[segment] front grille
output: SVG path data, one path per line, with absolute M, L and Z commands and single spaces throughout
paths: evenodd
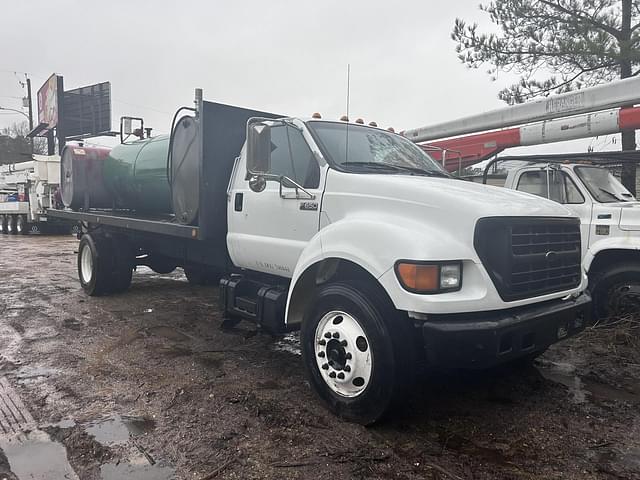
M 479 220 L 476 226 L 474 245 L 478 254 L 503 300 L 512 301 L 575 288 L 581 283 L 581 252 L 580 225 L 577 219 L 526 217 L 493 217 Z

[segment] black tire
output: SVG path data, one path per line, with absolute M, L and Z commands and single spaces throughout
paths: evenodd
M 152 269 L 155 273 L 162 274 L 168 274 L 174 271 L 178 267 L 175 263 L 168 258 L 161 256 L 150 256 L 146 261 L 147 266 Z
M 348 283 L 338 282 L 321 286 L 318 290 L 309 310 L 304 315 L 301 332 L 301 342 L 303 358 L 309 379 L 312 387 L 333 413 L 347 420 L 365 425 L 371 424 L 382 418 L 392 404 L 402 401 L 406 389 L 414 378 L 416 365 L 413 330 L 408 319 L 397 312 L 381 292 L 367 284 L 355 281 Z M 370 352 L 373 359 L 369 381 L 364 390 L 353 397 L 341 395 L 329 386 L 316 360 L 316 330 L 322 319 L 331 312 L 343 312 L 355 319 L 365 334 Z M 356 377 L 352 383 L 356 385 Z
M 640 309 L 640 262 L 631 262 L 624 264 L 620 263 L 612 265 L 607 269 L 590 276 L 589 288 L 592 296 L 593 315 L 595 320 L 603 320 L 628 314 L 637 313 Z
M 204 268 L 196 266 L 184 266 L 183 269 L 186 277 L 190 285 L 199 286 L 215 285 L 219 282 L 220 276 L 214 272 L 208 270 Z
M 30 233 L 31 226 L 30 225 L 27 221 L 26 216 L 22 215 L 17 216 L 16 225 L 16 232 L 17 234 L 26 235 Z
M 133 265 L 129 253 L 129 249 L 124 245 L 118 245 L 115 249 L 113 239 L 99 234 L 86 234 L 81 238 L 77 258 L 78 274 L 82 288 L 89 296 L 97 296 L 125 291 L 131 283 Z
M 8 232 L 7 230 L 8 220 L 6 215 L 2 215 L 1 217 L 0 215 L 0 229 L 2 234 L 7 234 Z
M 10 215 L 8 216 L 7 217 L 7 233 L 13 235 L 17 234 L 16 233 L 16 216 L 14 215 Z

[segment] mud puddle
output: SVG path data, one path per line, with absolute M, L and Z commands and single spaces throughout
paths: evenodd
M 110 446 L 122 444 L 128 442 L 130 438 L 145 434 L 151 431 L 155 428 L 155 420 L 149 418 L 143 417 L 125 416 L 116 415 L 95 421 L 91 422 L 86 426 L 85 431 L 90 435 L 94 437 L 96 441 L 106 446 Z
M 582 404 L 588 402 L 606 403 L 613 402 L 640 403 L 640 393 L 617 388 L 598 381 L 588 376 L 579 376 L 576 366 L 571 363 L 550 362 L 546 362 L 539 368 L 540 374 L 546 379 L 564 386 L 568 389 L 572 402 L 576 404 Z
M 66 449 L 62 444 L 52 441 L 48 434 L 39 430 L 34 430 L 27 433 L 23 433 L 12 437 L 0 439 L 0 446 L 6 457 L 11 471 L 21 480 L 25 479 L 40 480 L 63 479 L 77 480 L 78 478 L 68 461 Z
M 299 337 L 299 332 L 294 332 L 286 335 L 279 339 L 274 343 L 272 347 L 274 351 L 280 351 L 289 353 L 300 356 L 301 354 L 301 349 Z

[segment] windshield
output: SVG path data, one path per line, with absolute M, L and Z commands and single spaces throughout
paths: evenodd
M 634 197 L 629 192 L 609 171 L 603 168 L 595 167 L 576 167 L 575 170 L 578 176 L 583 182 L 593 197 L 599 202 L 603 203 L 626 202 L 633 201 Z
M 405 173 L 421 175 L 451 177 L 445 170 L 425 152 L 410 141 L 398 135 L 375 128 L 344 123 L 312 121 L 307 124 L 327 160 L 339 170 L 362 173 Z

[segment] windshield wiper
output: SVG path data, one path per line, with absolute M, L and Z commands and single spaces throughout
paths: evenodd
M 378 162 L 351 161 L 350 161 L 347 161 L 341 164 L 344 167 L 354 166 L 361 167 L 367 167 L 375 169 L 390 171 L 399 171 L 399 169 L 395 166 L 387 164 L 383 164 Z
M 627 200 L 622 198 L 620 198 L 615 194 L 601 187 L 598 187 L 600 191 L 601 191 L 609 195 L 613 198 L 618 201 L 625 202 L 627 202 Z
M 411 172 L 419 175 L 443 177 L 450 178 L 450 176 L 444 172 L 425 170 L 418 167 L 413 167 L 390 164 L 386 164 L 377 162 L 346 162 L 341 165 L 346 167 L 350 165 L 368 167 L 374 168 L 382 170 L 401 172 Z

